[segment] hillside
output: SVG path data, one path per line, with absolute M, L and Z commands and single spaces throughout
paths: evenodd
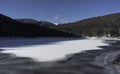
M 69 33 L 56 30 L 45 27 L 37 24 L 31 23 L 23 23 L 15 20 L 11 18 L 4 15 L 0 14 L 0 37 L 75 37 L 75 35 Z
M 56 25 L 50 22 L 46 21 L 37 21 L 39 20 L 25 18 L 26 19 L 14 19 L 17 21 L 22 23 L 33 24 L 34 24 L 46 27 L 49 28 L 57 26 Z
M 60 24 L 56 27 L 53 27 L 53 28 L 61 30 L 67 32 L 72 33 L 77 35 L 90 36 L 100 36 L 115 37 L 119 37 L 120 35 L 120 13 L 115 13 L 117 14 L 111 14 L 103 16 L 101 16 L 90 18 L 75 22 L 64 24 Z
M 66 36 L 64 37 L 69 36 L 67 37 L 74 36 L 80 36 L 81 38 L 81 34 L 83 36 L 96 36 L 101 37 L 99 36 L 114 37 L 120 37 L 120 13 L 115 13 L 117 14 L 112 14 L 101 16 L 90 18 L 82 20 L 75 22 L 63 24 L 56 25 L 50 22 L 44 21 L 40 21 L 32 19 L 13 19 L 9 17 L 5 16 L 1 14 L 0 15 L 0 31 L 1 29 L 0 34 L 2 36 L 23 36 L 27 37 L 31 36 L 35 37 L 40 36 Z

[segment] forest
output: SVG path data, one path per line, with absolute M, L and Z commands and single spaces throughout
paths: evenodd
M 92 37 L 120 37 L 120 13 L 114 13 L 116 14 L 112 14 L 101 16 L 89 18 L 74 22 L 61 24 L 56 25 L 50 22 L 46 21 L 39 21 L 32 19 L 13 19 L 4 15 L 0 14 L 0 35 L 1 37 L 8 36 L 19 37 L 17 36 L 24 37 L 82 37 L 80 36 L 85 37 L 87 36 Z

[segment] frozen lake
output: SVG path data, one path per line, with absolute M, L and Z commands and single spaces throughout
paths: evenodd
M 0 39 L 0 49 L 5 49 L 5 50 L 0 52 L 5 53 L 11 53 L 17 55 L 15 56 L 25 57 L 29 57 L 39 61 L 53 61 L 57 60 L 64 59 L 66 55 L 77 53 L 82 51 L 96 49 L 101 49 L 96 46 L 104 46 L 109 44 L 107 44 L 103 43 L 104 39 L 82 39 L 66 38 L 27 38 L 29 39 L 21 38 L 16 38 L 18 39 L 11 38 L 13 39 L 7 38 L 2 38 L 4 39 Z

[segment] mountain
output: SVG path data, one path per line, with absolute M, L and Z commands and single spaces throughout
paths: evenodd
M 23 23 L 35 24 L 39 24 L 40 21 L 33 19 L 26 18 L 22 19 L 14 19 L 17 21 Z
M 26 19 L 14 19 L 17 21 L 23 23 L 31 24 L 35 24 L 39 25 L 50 28 L 54 26 L 56 26 L 56 25 L 50 22 L 46 21 L 37 21 L 39 20 L 25 18 Z
M 15 22 L 12 18 L 5 16 L 1 14 L 0 15 L 0 23 L 6 23 L 10 22 L 8 23 L 12 22 L 10 23 Z
M 120 37 L 120 13 L 114 13 L 116 14 L 112 14 L 101 16 L 95 17 L 82 20 L 75 22 L 64 24 L 60 24 L 56 27 L 53 27 L 53 28 L 58 30 L 59 28 L 59 30 L 71 33 L 78 35 L 87 36 L 100 36 L 115 37 Z
M 113 37 L 120 37 L 120 13 L 113 13 L 115 14 L 111 14 L 102 16 L 94 17 L 82 20 L 75 22 L 63 24 L 60 24 L 56 25 L 50 22 L 44 21 L 40 21 L 32 19 L 13 19 L 9 17 L 5 16 L 1 14 L 0 15 L 0 36 L 23 36 L 27 37 L 32 36 L 36 37 L 39 36 L 69 36 L 67 37 L 72 36 L 77 36 L 81 37 L 81 35 L 84 36 L 95 36 L 102 37 L 100 36 Z
M 0 14 L 0 37 L 77 37 L 73 34 L 69 33 L 56 30 L 46 27 L 33 23 L 30 22 L 30 21 L 23 23 L 25 22 L 20 22 L 19 20 L 15 20 L 11 18 L 4 15 Z M 32 22 L 34 22 L 33 20 Z

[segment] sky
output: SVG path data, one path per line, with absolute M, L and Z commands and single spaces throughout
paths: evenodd
M 73 22 L 81 20 L 88 18 L 100 16 L 115 13 L 119 13 L 120 11 L 120 0 L 0 0 L 0 13 L 8 16 L 15 19 L 27 18 L 39 20 L 43 21 L 47 21 L 55 23 L 64 23 Z

